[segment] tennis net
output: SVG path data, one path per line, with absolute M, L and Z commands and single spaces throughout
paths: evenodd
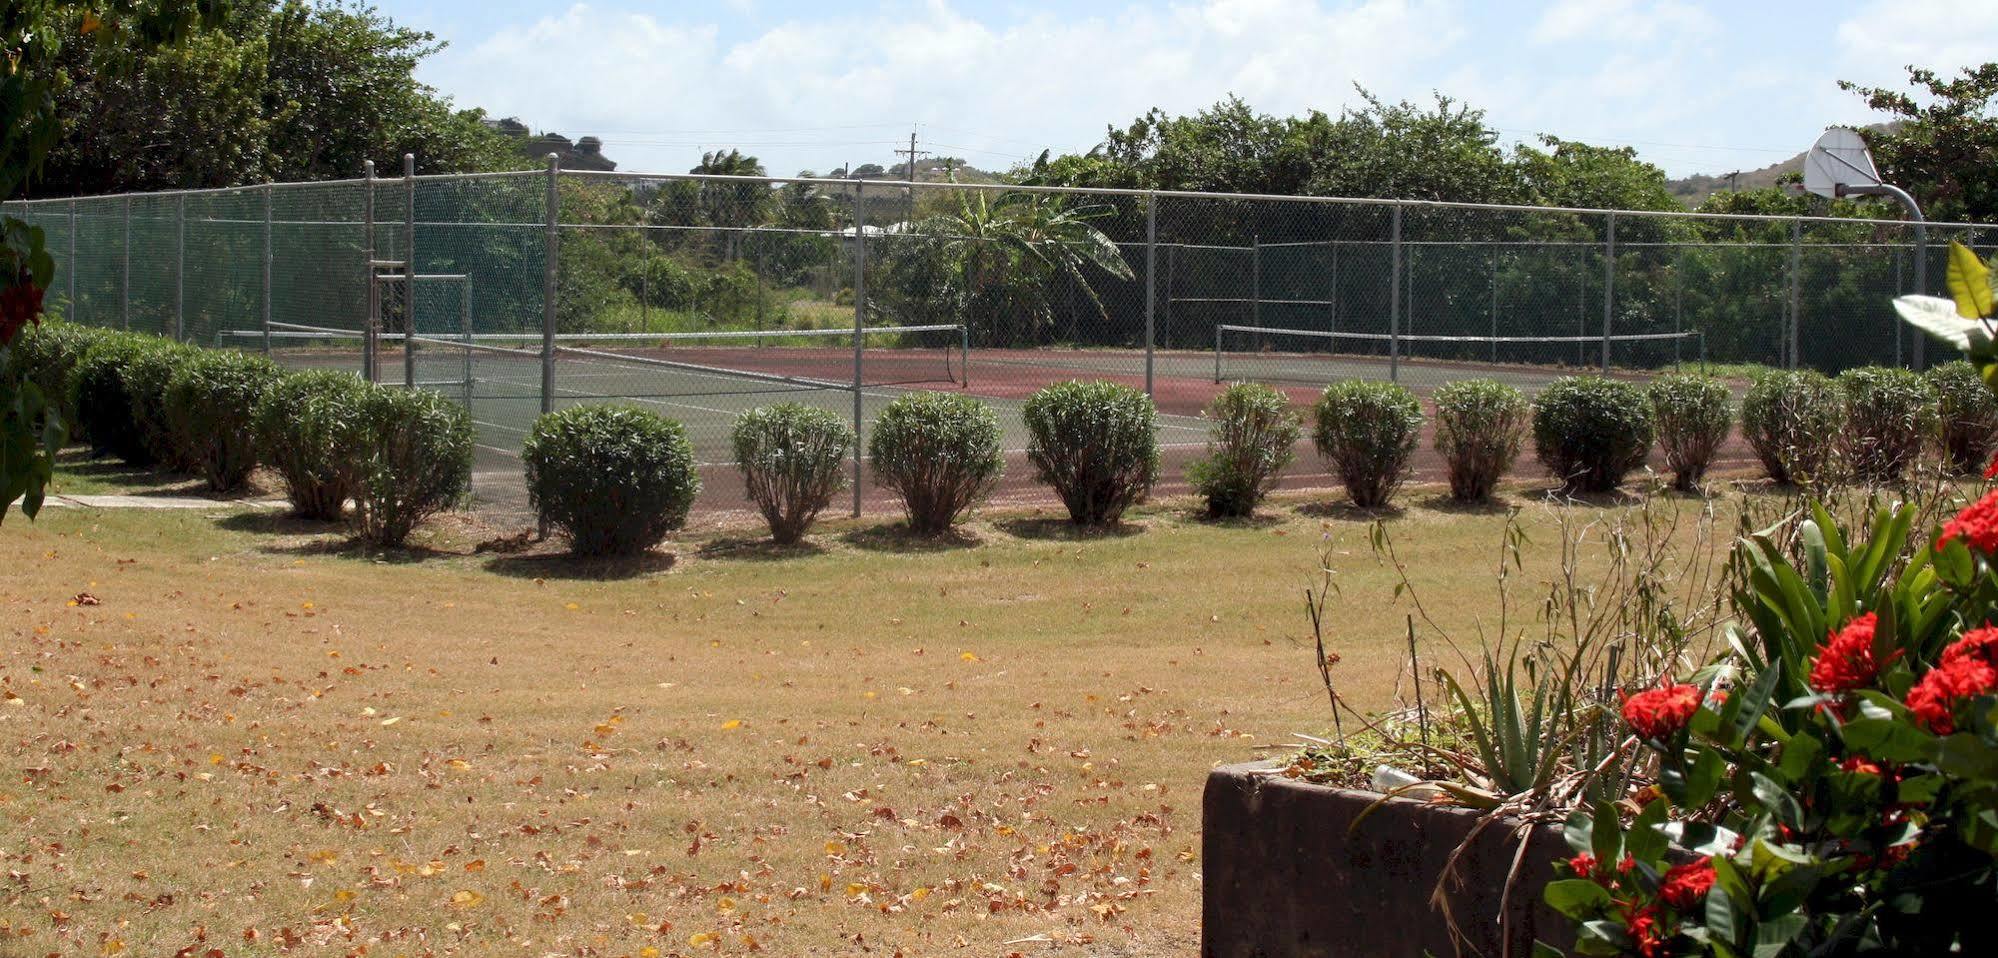
M 1704 362 L 1704 336 L 1698 331 L 1562 336 L 1516 336 L 1397 334 L 1221 324 L 1214 327 L 1213 380 L 1323 383 L 1352 378 L 1383 378 L 1403 362 L 1422 371 L 1409 377 L 1418 382 L 1437 379 L 1488 377 L 1534 384 L 1568 372 L 1599 369 L 1654 370 Z

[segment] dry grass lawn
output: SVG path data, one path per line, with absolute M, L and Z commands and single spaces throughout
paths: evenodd
M 1324 535 L 1333 535 L 1341 588 L 1329 615 L 1345 693 L 1364 707 L 1389 706 L 1404 657 L 1403 599 L 1368 548 L 1364 519 L 1289 502 L 1258 523 L 1207 525 L 1171 502 L 1141 514 L 1123 534 L 1076 540 L 1048 513 L 985 517 L 962 544 L 922 548 L 877 525 L 829 523 L 806 549 L 781 553 L 717 532 L 676 544 L 677 558 L 616 567 L 472 551 L 486 531 L 459 521 L 410 554 L 367 556 L 342 546 L 339 534 L 229 507 L 177 512 L 50 510 L 34 525 L 12 516 L 0 531 L 5 647 L 0 649 L 0 955 L 347 955 L 1002 954 L 1185 955 L 1198 951 L 1200 789 L 1207 770 L 1330 725 L 1302 609 Z M 1503 514 L 1441 510 L 1422 489 L 1388 526 L 1433 616 L 1464 632 L 1490 613 Z M 1617 507 L 1545 505 L 1520 492 L 1528 581 L 1555 575 L 1558 512 L 1604 519 Z

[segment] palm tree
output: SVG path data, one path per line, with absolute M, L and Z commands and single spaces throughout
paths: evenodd
M 966 190 L 957 195 L 957 209 L 920 220 L 912 226 L 913 240 L 900 244 L 908 255 L 898 255 L 891 246 L 891 275 L 900 280 L 894 287 L 914 301 L 947 304 L 970 326 L 975 337 L 987 344 L 1021 345 L 1046 343 L 1052 332 L 1056 299 L 1063 288 L 1079 292 L 1100 320 L 1108 315 L 1089 277 L 1092 268 L 1124 281 L 1135 277 L 1117 245 L 1091 223 L 1115 213 L 1108 205 L 1070 206 L 1066 198 L 1037 192 Z

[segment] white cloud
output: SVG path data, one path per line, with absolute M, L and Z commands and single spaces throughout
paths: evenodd
M 1558 0 L 1544 11 L 1532 30 L 1533 40 L 1542 43 L 1561 43 L 1580 40 L 1598 44 L 1667 41 L 1706 37 L 1718 28 L 1719 22 L 1703 9 L 1677 0 L 1658 0 L 1651 2 L 1636 0 Z
M 925 137 L 991 152 L 934 147 L 998 169 L 1033 151 L 1025 142 L 1078 150 L 1098 141 L 1106 124 L 1123 122 L 1154 106 L 1188 112 L 1236 92 L 1262 110 L 1285 113 L 1314 108 L 1335 111 L 1352 100 L 1356 80 L 1389 96 L 1419 95 L 1429 88 L 1414 79 L 1451 62 L 1459 36 L 1456 0 L 1214 0 L 1150 9 L 1135 6 L 1025 15 L 1008 22 L 970 17 L 947 0 L 930 0 L 912 9 L 829 13 L 780 23 L 728 44 L 712 25 L 688 25 L 622 9 L 580 4 L 532 23 L 498 26 L 488 37 L 454 45 L 424 67 L 424 79 L 467 104 L 575 135 L 597 132 L 625 169 L 685 169 L 699 148 L 734 145 L 769 159 L 775 172 L 885 159 L 889 142 L 914 121 L 941 128 Z
M 1911 64 L 1930 68 L 1946 74 L 1998 58 L 1998 4 L 1944 0 L 1876 0 L 1837 24 L 1836 41 L 1839 60 L 1853 74 L 1845 78 L 1868 84 L 1898 85 L 1906 79 L 1902 67 Z

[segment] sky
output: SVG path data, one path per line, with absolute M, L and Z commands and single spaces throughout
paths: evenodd
M 1604 145 L 1629 145 L 1674 176 L 1759 168 L 1803 151 L 1825 126 L 1876 119 L 1837 80 L 1900 86 L 1908 63 L 1950 71 L 1998 57 L 1998 3 L 1993 0 L 1854 0 L 1850 2 L 1643 0 L 1347 0 L 1184 0 L 1158 3 L 1019 0 L 687 0 L 600 0 L 572 4 L 505 0 L 377 0 L 383 13 L 449 43 L 418 75 L 459 104 L 570 136 L 598 135 L 621 170 L 684 172 L 707 150 L 739 147 L 779 175 L 872 162 L 889 164 L 914 130 L 921 150 L 1001 171 L 1046 149 L 1080 153 L 1152 107 L 1186 114 L 1235 93 L 1264 113 L 1338 112 L 1357 103 L 1356 84 L 1386 98 L 1424 100 L 1439 92 L 1486 111 L 1486 123 L 1510 144 L 1548 133 Z

